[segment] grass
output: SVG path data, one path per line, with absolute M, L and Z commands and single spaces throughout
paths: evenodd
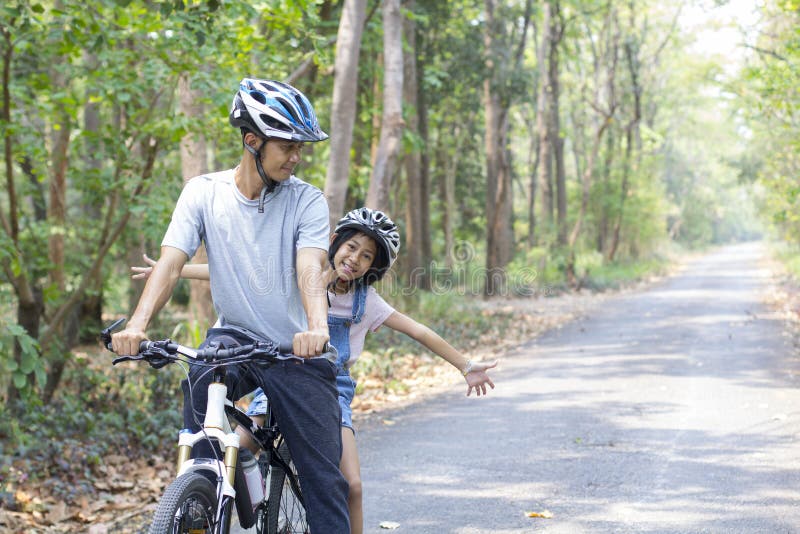
M 796 281 L 800 281 L 800 247 L 786 243 L 772 243 L 770 246 L 774 256 L 786 269 L 789 275 Z

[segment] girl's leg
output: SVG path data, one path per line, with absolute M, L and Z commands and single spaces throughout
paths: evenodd
M 240 447 L 247 447 L 254 455 L 258 455 L 260 451 L 260 448 L 249 432 L 237 426 L 235 430 L 238 435 L 239 433 L 240 441 Z M 254 415 L 250 417 L 260 426 L 263 426 L 265 421 L 265 416 L 261 415 Z
M 342 454 L 340 468 L 349 485 L 348 504 L 350 519 L 351 534 L 362 534 L 363 530 L 362 489 L 362 484 L 360 474 L 360 466 L 355 437 L 353 430 L 342 425 Z

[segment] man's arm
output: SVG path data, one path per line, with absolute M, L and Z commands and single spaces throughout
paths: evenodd
M 303 357 L 311 357 L 321 354 L 325 343 L 329 341 L 329 336 L 327 320 L 328 309 L 326 295 L 326 284 L 323 275 L 327 261 L 327 253 L 320 248 L 298 248 L 296 261 L 297 279 L 303 304 L 308 320 L 308 331 L 295 334 L 293 342 L 293 351 L 295 355 Z
M 166 246 L 161 249 L 160 258 L 153 268 L 152 272 L 146 284 L 137 306 L 128 323 L 126 329 L 117 333 L 112 336 L 112 345 L 115 353 L 122 355 L 133 355 L 138 353 L 139 343 L 147 338 L 145 332 L 151 320 L 169 299 L 178 280 L 182 269 L 188 258 L 184 252 L 176 248 Z

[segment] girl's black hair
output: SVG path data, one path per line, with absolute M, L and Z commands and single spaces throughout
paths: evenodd
M 359 282 L 367 285 L 371 285 L 381 279 L 387 271 L 389 266 L 389 260 L 387 251 L 381 245 L 382 241 L 369 230 L 360 228 L 343 228 L 336 236 L 329 248 L 328 256 L 331 264 L 333 266 L 334 257 L 340 246 L 357 234 L 363 234 L 371 238 L 376 243 L 376 256 L 369 270 L 358 280 L 353 282 Z

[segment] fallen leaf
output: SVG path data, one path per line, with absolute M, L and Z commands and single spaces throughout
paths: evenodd
M 32 499 L 31 496 L 24 491 L 18 490 L 15 494 L 15 498 L 18 503 L 24 506 L 30 503 Z
M 133 489 L 135 485 L 133 481 L 125 479 L 113 479 L 109 481 L 109 483 L 112 491 L 125 491 Z
M 380 528 L 385 529 L 392 529 L 390 530 L 396 529 L 400 527 L 400 523 L 395 522 L 391 521 L 384 521 L 380 523 Z
M 54 524 L 63 521 L 69 517 L 67 511 L 67 507 L 65 501 L 61 501 L 51 506 L 47 513 L 47 519 L 49 523 Z
M 115 454 L 117 455 L 113 454 L 105 457 L 105 461 L 107 464 L 118 465 L 124 465 L 129 463 L 130 459 L 126 456 Z
M 525 512 L 525 515 L 530 518 L 544 518 L 549 519 L 553 518 L 553 514 L 548 510 L 545 510 L 541 512 Z
M 92 523 L 97 519 L 96 515 L 92 514 L 87 515 L 85 514 L 81 511 L 76 514 L 76 519 L 81 522 L 87 524 Z

